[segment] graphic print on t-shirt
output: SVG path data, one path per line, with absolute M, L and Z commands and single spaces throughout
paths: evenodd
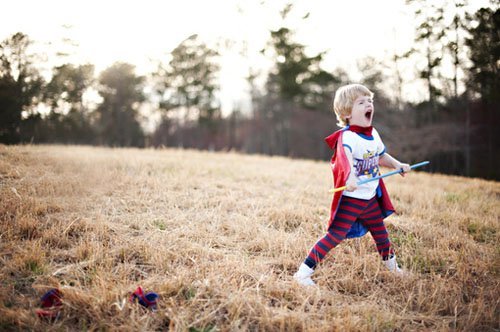
M 363 159 L 354 158 L 355 169 L 356 171 L 356 176 L 360 177 L 363 176 L 373 177 L 377 176 L 379 172 L 379 168 L 378 164 L 379 160 L 379 157 L 376 151 L 371 151 L 367 150 L 363 155 Z

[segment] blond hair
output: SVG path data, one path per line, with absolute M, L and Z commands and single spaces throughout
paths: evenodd
M 334 97 L 333 106 L 333 110 L 336 115 L 337 121 L 337 125 L 344 127 L 349 123 L 347 117 L 351 115 L 352 109 L 354 102 L 358 97 L 363 96 L 368 96 L 373 99 L 374 94 L 369 89 L 364 86 L 360 84 L 350 84 L 341 87 L 337 90 Z

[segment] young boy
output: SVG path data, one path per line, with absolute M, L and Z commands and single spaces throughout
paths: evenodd
M 332 203 L 327 234 L 317 242 L 310 251 L 307 257 L 294 275 L 294 279 L 303 285 L 315 285 L 311 277 L 316 267 L 329 251 L 335 247 L 346 238 L 361 237 L 369 230 L 374 240 L 378 251 L 388 269 L 396 273 L 403 273 L 397 264 L 396 260 L 383 219 L 393 213 L 394 209 L 391 203 L 382 179 L 357 186 L 358 182 L 379 175 L 379 165 L 396 169 L 402 169 L 402 175 L 411 170 L 409 165 L 398 161 L 385 152 L 385 147 L 378 133 L 372 126 L 372 122 L 374 114 L 373 93 L 363 85 L 357 84 L 351 84 L 339 88 L 335 95 L 333 106 L 339 125 L 344 128 L 327 137 L 325 141 L 334 152 L 331 161 L 335 188 L 346 186 L 346 190 L 335 193 Z

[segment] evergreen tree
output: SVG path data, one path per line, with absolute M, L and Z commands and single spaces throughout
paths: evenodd
M 83 102 L 83 96 L 93 83 L 94 66 L 89 64 L 76 67 L 71 64 L 65 64 L 54 68 L 51 81 L 47 84 L 45 92 L 45 101 L 52 110 L 46 121 L 53 127 L 55 136 L 54 140 L 65 142 L 78 143 L 92 143 L 94 140 L 95 132 L 91 125 L 89 110 L 85 109 Z
M 453 92 L 452 96 L 455 100 L 459 98 L 459 72 L 463 73 L 465 69 L 464 61 L 465 55 L 463 50 L 465 42 L 464 37 L 466 35 L 467 25 L 469 22 L 469 16 L 464 9 L 468 4 L 466 0 L 457 1 L 455 0 L 453 5 L 455 13 L 454 14 L 452 23 L 449 29 L 451 33 L 450 33 L 448 38 L 449 40 L 445 47 L 451 56 L 452 60 L 453 75 L 452 79 L 453 85 Z
M 255 144 L 262 147 L 261 152 L 272 154 L 289 155 L 293 152 L 291 145 L 292 137 L 296 131 L 293 127 L 292 114 L 302 109 L 330 111 L 332 96 L 336 84 L 341 81 L 321 68 L 324 52 L 311 56 L 306 55 L 306 46 L 294 41 L 294 32 L 284 24 L 287 17 L 293 9 L 293 4 L 287 4 L 281 12 L 283 26 L 275 30 L 270 31 L 270 39 L 268 43 L 269 50 L 263 50 L 264 53 L 271 54 L 274 65 L 268 75 L 266 83 L 266 93 L 253 107 L 260 112 L 259 117 L 260 121 L 264 120 L 262 132 L 258 138 L 262 141 Z M 307 20 L 307 14 L 301 18 Z
M 472 18 L 475 23 L 469 30 L 470 38 L 467 38 L 466 43 L 469 48 L 470 60 L 472 63 L 469 70 L 469 82 L 468 86 L 471 91 L 475 93 L 486 103 L 497 104 L 500 100 L 500 77 L 499 73 L 500 61 L 500 9 L 481 8 Z
M 441 94 L 439 83 L 441 76 L 439 69 L 443 58 L 443 53 L 444 39 L 446 32 L 446 28 L 444 20 L 444 7 L 421 0 L 406 0 L 407 4 L 414 4 L 416 7 L 415 14 L 418 24 L 415 37 L 415 48 L 408 54 L 416 54 L 420 55 L 424 65 L 419 66 L 418 71 L 419 77 L 425 81 L 428 93 L 428 101 L 432 109 L 436 110 L 438 98 Z
M 496 179 L 500 178 L 500 158 L 497 151 L 500 144 L 500 139 L 496 132 L 497 126 L 500 121 L 500 114 L 498 107 L 500 100 L 500 77 L 499 73 L 500 61 L 500 8 L 480 8 L 472 18 L 473 24 L 469 31 L 470 37 L 465 41 L 469 48 L 471 65 L 468 72 L 470 94 L 479 99 L 479 107 L 473 113 L 467 108 L 467 125 L 479 127 L 473 138 L 484 152 L 481 159 L 475 156 L 476 160 L 481 160 L 483 165 L 475 167 L 480 169 L 481 175 Z
M 9 143 L 18 143 L 22 138 L 21 127 L 22 119 L 33 113 L 44 82 L 38 71 L 34 66 L 35 56 L 29 53 L 29 48 L 32 43 L 26 34 L 20 33 L 16 33 L 9 38 L 3 41 L 0 45 L 0 142 Z
M 103 99 L 102 103 L 97 107 L 98 121 L 98 130 L 101 143 L 112 146 L 144 146 L 144 135 L 138 120 L 138 112 L 140 104 L 144 101 L 144 96 L 142 90 L 143 77 L 135 76 L 135 66 L 125 63 L 116 63 L 101 73 L 99 80 L 100 85 L 98 90 Z
M 268 92 L 276 94 L 282 99 L 302 106 L 309 109 L 323 109 L 330 103 L 335 84 L 340 82 L 333 75 L 321 69 L 320 64 L 323 59 L 324 53 L 320 53 L 314 56 L 307 56 L 305 52 L 305 46 L 293 41 L 294 33 L 288 28 L 282 27 L 277 30 L 271 31 L 271 35 L 270 46 L 272 47 L 274 55 L 274 67 L 269 75 L 267 84 Z
M 161 66 L 155 76 L 159 82 L 158 87 L 158 91 L 162 98 L 159 107 L 167 113 L 176 110 L 182 115 L 185 127 L 191 119 L 195 119 L 203 126 L 209 129 L 212 135 L 215 134 L 217 122 L 221 117 L 220 106 L 216 98 L 215 94 L 218 89 L 218 85 L 216 80 L 220 67 L 215 60 L 218 54 L 216 51 L 210 48 L 203 42 L 199 40 L 197 35 L 192 35 L 179 44 L 171 53 L 171 59 L 167 67 Z M 180 137 L 180 145 L 186 145 L 185 137 Z

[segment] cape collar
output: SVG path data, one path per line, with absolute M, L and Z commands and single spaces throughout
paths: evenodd
M 342 132 L 346 130 L 350 130 L 357 133 L 361 135 L 365 138 L 369 140 L 373 140 L 372 131 L 373 127 L 372 126 L 368 127 L 352 126 L 348 126 L 336 131 L 324 139 L 327 144 L 331 149 L 335 149 L 335 147 L 340 136 Z
M 370 137 L 372 137 L 372 132 L 373 126 L 365 127 L 358 126 L 354 125 L 350 126 L 348 126 L 347 129 L 356 133 L 364 135 Z

